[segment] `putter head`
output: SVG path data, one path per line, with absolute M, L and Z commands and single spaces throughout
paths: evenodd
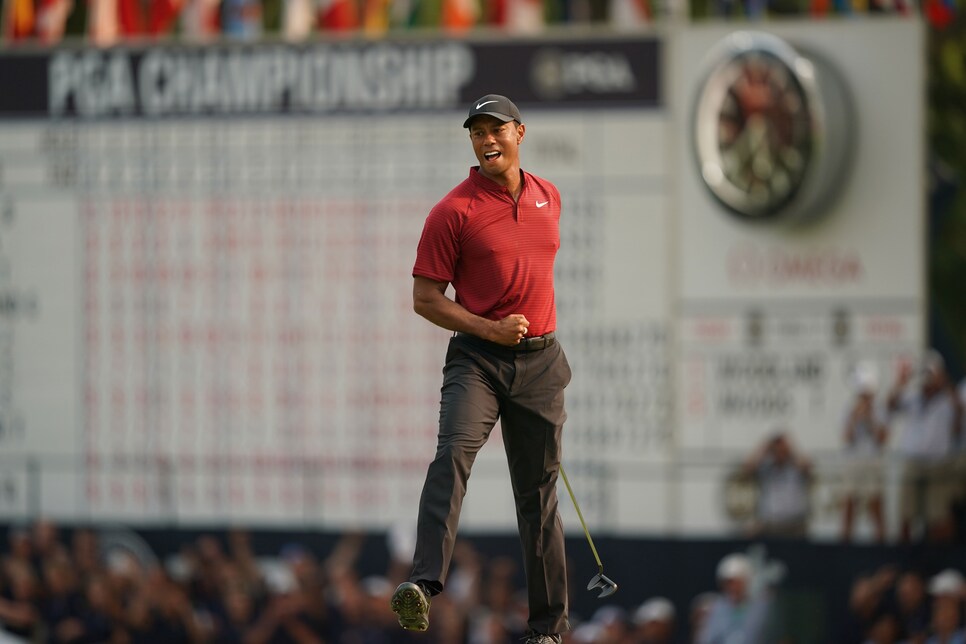
M 614 594 L 618 590 L 618 585 L 612 580 L 606 576 L 602 572 L 595 575 L 590 581 L 587 586 L 587 590 L 601 589 L 598 598 L 604 598 Z

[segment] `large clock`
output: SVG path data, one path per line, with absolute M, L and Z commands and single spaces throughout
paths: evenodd
M 740 218 L 752 221 L 799 220 L 822 213 L 845 175 L 851 138 L 850 108 L 840 79 L 820 60 L 805 55 L 780 38 L 766 33 L 741 31 L 731 34 L 710 52 L 694 104 L 693 123 L 694 150 L 700 178 L 718 203 Z

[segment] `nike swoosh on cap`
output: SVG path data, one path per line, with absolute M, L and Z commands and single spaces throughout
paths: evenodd
M 499 102 L 496 100 L 489 100 L 491 101 L 487 101 L 477 104 L 479 105 L 476 105 L 475 109 L 479 109 L 485 105 L 492 103 Z
M 536 203 L 535 201 L 537 209 L 538 208 L 541 208 L 545 206 L 550 202 L 548 201 L 541 202 L 537 201 Z

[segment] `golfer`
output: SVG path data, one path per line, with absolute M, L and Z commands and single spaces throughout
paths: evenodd
M 390 602 L 404 630 L 426 631 L 431 598 L 443 590 L 449 569 L 462 503 L 474 459 L 500 419 L 514 497 L 529 597 L 528 644 L 560 643 L 561 633 L 569 630 L 564 540 L 555 488 L 561 459 L 561 433 L 565 419 L 564 392 L 572 372 L 555 334 L 556 320 L 553 273 L 559 242 L 560 195 L 555 185 L 520 169 L 519 149 L 527 133 L 518 108 L 507 97 L 491 94 L 472 102 L 465 124 L 479 165 L 431 210 L 425 222 L 414 267 L 413 310 L 434 324 L 454 332 L 446 353 L 441 394 L 437 451 L 428 469 L 419 505 L 414 567 L 409 580 L 397 588 Z M 445 294 L 450 283 L 454 286 L 455 300 Z

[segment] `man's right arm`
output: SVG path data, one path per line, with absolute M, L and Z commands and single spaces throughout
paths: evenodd
M 506 346 L 512 346 L 518 343 L 525 334 L 529 323 L 522 314 L 512 314 L 499 321 L 490 320 L 474 314 L 445 295 L 449 282 L 434 280 L 420 276 L 414 276 L 413 293 L 413 307 L 415 312 L 434 324 L 445 329 L 470 334 Z
M 886 405 L 889 412 L 897 412 L 902 405 L 902 396 L 912 376 L 912 366 L 907 362 L 902 362 L 899 366 L 896 380 L 886 399 Z

